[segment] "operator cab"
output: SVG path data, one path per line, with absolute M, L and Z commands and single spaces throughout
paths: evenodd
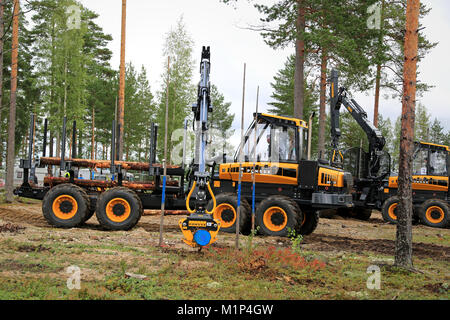
M 447 146 L 421 142 L 415 142 L 415 149 L 413 157 L 413 175 L 441 176 L 447 177 L 449 175 L 450 161 L 449 152 L 450 154 L 450 148 Z
M 280 163 L 297 163 L 301 160 L 306 160 L 307 156 L 308 138 L 308 127 L 304 121 L 296 119 L 258 113 L 253 121 L 245 135 L 242 156 L 240 152 L 241 148 L 238 148 L 234 157 L 234 162 L 257 162 Z M 256 135 L 256 148 L 255 145 L 255 133 Z M 240 155 L 243 158 L 239 159 Z

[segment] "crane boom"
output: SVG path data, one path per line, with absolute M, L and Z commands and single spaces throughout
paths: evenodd
M 193 105 L 192 110 L 194 114 L 194 123 L 198 123 L 196 133 L 198 136 L 195 153 L 198 158 L 198 170 L 194 174 L 193 184 L 186 200 L 186 205 L 187 209 L 190 214 L 188 218 L 180 220 L 179 224 L 185 238 L 184 242 L 193 247 L 204 247 L 216 241 L 216 236 L 220 227 L 220 223 L 212 218 L 212 214 L 215 209 L 215 198 L 209 183 L 210 179 L 209 173 L 206 170 L 206 154 L 208 123 L 208 114 L 213 111 L 210 95 L 210 47 L 203 47 L 202 51 L 200 69 L 201 78 L 198 87 L 198 94 L 197 103 Z M 206 208 L 208 203 L 207 192 L 209 192 L 214 202 L 213 210 L 209 211 Z M 193 195 L 195 191 L 195 209 L 190 209 L 190 199 Z
M 339 140 L 341 135 L 340 126 L 340 109 L 343 105 L 365 133 L 368 139 L 369 145 L 369 162 L 368 179 L 384 179 L 386 175 L 384 172 L 380 177 L 378 173 L 380 166 L 380 158 L 383 154 L 383 149 L 386 144 L 386 141 L 380 130 L 375 127 L 369 120 L 365 111 L 354 99 L 347 98 L 348 91 L 345 87 L 340 87 L 338 82 L 339 74 L 337 70 L 332 70 L 331 77 L 331 104 L 330 108 L 331 116 L 331 128 L 333 155 L 332 162 L 334 162 L 335 155 L 338 154 L 342 157 L 342 153 L 338 149 Z

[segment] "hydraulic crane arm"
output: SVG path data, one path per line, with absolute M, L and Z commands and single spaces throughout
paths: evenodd
M 365 133 L 368 139 L 369 145 L 369 156 L 370 154 L 369 165 L 368 178 L 373 179 L 383 179 L 385 174 L 381 177 L 377 176 L 380 165 L 380 158 L 383 153 L 383 149 L 386 143 L 385 139 L 380 130 L 379 130 L 367 119 L 367 114 L 359 104 L 353 99 L 346 98 L 348 91 L 344 87 L 339 88 L 338 83 L 339 74 L 336 70 L 332 70 L 331 79 L 331 104 L 330 108 L 331 116 L 331 128 L 333 155 L 332 162 L 335 162 L 335 156 L 339 155 L 343 161 L 342 154 L 338 148 L 339 140 L 341 135 L 340 126 L 340 110 L 341 106 L 344 106 Z
M 184 242 L 193 247 L 204 247 L 216 241 L 216 236 L 220 228 L 220 223 L 212 218 L 212 214 L 215 208 L 215 198 L 209 183 L 210 178 L 209 174 L 206 170 L 206 154 L 208 123 L 208 115 L 213 109 L 211 104 L 210 91 L 210 82 L 209 78 L 210 72 L 210 47 L 203 47 L 202 52 L 200 68 L 201 79 L 198 86 L 198 99 L 196 104 L 192 108 L 194 115 L 194 120 L 197 124 L 196 134 L 198 135 L 195 153 L 198 158 L 198 169 L 193 176 L 194 181 L 186 200 L 186 206 L 190 216 L 186 219 L 179 220 L 179 225 L 185 237 Z M 209 192 L 214 203 L 212 210 L 208 211 L 206 208 L 208 203 L 207 192 Z M 190 209 L 190 201 L 191 197 L 195 197 L 195 208 Z

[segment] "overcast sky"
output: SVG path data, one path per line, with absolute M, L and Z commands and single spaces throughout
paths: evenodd
M 210 46 L 212 67 L 211 74 L 211 82 L 217 86 L 227 101 L 232 102 L 232 110 L 235 114 L 233 142 L 237 145 L 239 141 L 242 100 L 242 80 L 244 62 L 247 66 L 245 109 L 245 129 L 249 124 L 256 105 L 256 88 L 260 86 L 259 109 L 265 111 L 270 100 L 271 90 L 270 84 L 275 74 L 283 67 L 287 56 L 294 52 L 293 47 L 275 51 L 265 44 L 259 33 L 244 29 L 245 26 L 258 23 L 260 14 L 244 0 L 236 7 L 224 5 L 217 0 L 173 0 L 161 1 L 127 0 L 127 25 L 126 62 L 132 62 L 139 69 L 142 64 L 147 68 L 151 88 L 154 94 L 160 88 L 160 78 L 167 58 L 162 56 L 162 48 L 166 34 L 182 15 L 188 31 L 195 43 L 194 59 L 199 62 L 202 46 Z M 442 122 L 446 129 L 450 130 L 449 94 L 450 90 L 450 66 L 448 59 L 450 48 L 450 24 L 448 18 L 450 11 L 450 0 L 421 0 L 433 9 L 421 23 L 426 27 L 425 32 L 429 40 L 440 44 L 422 61 L 420 68 L 420 81 L 436 86 L 418 100 L 427 107 L 433 118 L 437 118 Z M 119 69 L 120 57 L 121 11 L 121 0 L 80 0 L 84 5 L 100 15 L 97 22 L 107 34 L 111 34 L 114 40 L 108 45 L 113 52 L 112 67 Z M 390 117 L 394 122 L 401 112 L 401 103 L 397 100 L 382 99 L 379 112 L 385 117 Z M 361 93 L 353 92 L 353 95 L 368 113 L 370 119 L 373 119 L 373 92 Z M 194 73 L 194 81 L 199 81 L 199 74 Z

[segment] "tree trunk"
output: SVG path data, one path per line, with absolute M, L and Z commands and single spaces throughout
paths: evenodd
M 378 128 L 379 108 L 380 93 L 381 83 L 381 69 L 382 67 L 380 62 L 377 63 L 376 80 L 375 96 L 374 111 L 374 120 L 373 122 L 374 126 Z M 382 0 L 381 7 L 381 19 L 379 43 L 379 49 L 380 51 L 383 45 L 383 33 L 382 33 L 384 21 L 384 14 L 385 0 Z
M 119 147 L 117 151 L 119 160 L 123 160 L 123 154 L 124 128 L 124 114 L 125 92 L 125 54 L 126 32 L 126 0 L 122 0 L 122 19 L 121 48 L 120 69 L 119 90 L 118 109 L 117 113 L 118 123 L 118 139 Z
M 2 129 L 2 125 L 3 95 L 3 75 L 4 43 L 4 4 L 4 0 L 0 0 L 0 56 L 0 167 L 2 167 L 3 161 L 3 152 Z
M 322 50 L 321 69 L 320 92 L 320 96 L 319 119 L 319 128 L 318 141 L 319 153 L 321 159 L 325 153 L 325 138 L 326 116 L 326 94 L 327 78 L 326 80 L 327 72 L 327 58 L 325 50 Z
M 379 64 L 377 65 L 376 82 L 375 95 L 374 114 L 374 118 L 373 122 L 374 126 L 378 128 L 379 108 L 380 93 L 381 73 L 381 65 Z
M 82 158 L 83 156 L 83 132 L 81 127 L 79 130 L 78 128 L 78 133 L 77 152 L 77 157 Z
M 296 25 L 297 30 L 296 51 L 295 67 L 294 94 L 294 117 L 301 119 L 303 118 L 304 100 L 304 77 L 305 45 L 304 39 L 305 25 L 305 12 L 303 0 L 297 0 L 298 8 L 298 13 Z
M 404 79 L 404 83 L 402 107 L 401 138 L 400 147 L 398 188 L 399 204 L 397 214 L 398 221 L 397 225 L 395 255 L 395 264 L 402 267 L 412 269 L 412 183 L 412 157 L 414 148 L 413 141 L 414 135 L 416 91 L 417 69 L 418 41 L 418 27 L 420 0 L 407 0 L 406 19 L 405 48 Z
M 18 37 L 19 27 L 19 19 L 20 5 L 19 0 L 14 0 L 13 22 L 12 31 L 12 42 L 11 65 L 11 87 L 10 110 L 9 117 L 8 136 L 7 157 L 6 180 L 6 202 L 11 203 L 14 199 L 13 191 L 14 187 L 14 175 L 15 153 L 15 133 L 17 86 L 18 56 L 18 49 L 19 41 Z

